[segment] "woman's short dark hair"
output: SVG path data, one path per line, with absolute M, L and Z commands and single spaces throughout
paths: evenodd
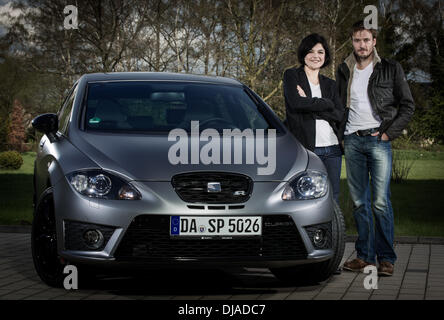
M 301 65 L 305 65 L 305 61 L 304 61 L 306 56 L 309 52 L 316 44 L 320 43 L 323 47 L 325 51 L 325 59 L 324 64 L 320 67 L 323 68 L 329 65 L 330 61 L 330 52 L 326 39 L 322 36 L 316 33 L 314 33 L 305 37 L 301 42 L 298 49 L 298 59 L 301 64 Z

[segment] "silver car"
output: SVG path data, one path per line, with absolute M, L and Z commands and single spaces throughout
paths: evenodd
M 294 283 L 300 280 L 322 281 L 328 279 L 337 269 L 344 251 L 344 218 L 333 199 L 325 167 L 315 154 L 307 150 L 295 139 L 265 102 L 246 86 L 233 79 L 169 73 L 141 73 L 88 74 L 81 77 L 70 91 L 57 114 L 43 114 L 33 119 L 33 127 L 44 134 L 39 144 L 34 172 L 34 215 L 32 231 L 32 250 L 35 269 L 44 282 L 52 286 L 61 286 L 63 282 L 63 269 L 68 264 L 87 270 L 107 267 L 157 269 L 165 267 L 186 268 L 237 266 L 269 268 L 278 279 Z

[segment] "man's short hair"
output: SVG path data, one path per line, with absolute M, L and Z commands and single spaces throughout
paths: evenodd
M 324 64 L 320 67 L 323 68 L 329 65 L 330 61 L 330 52 L 326 39 L 322 36 L 316 33 L 313 33 L 304 38 L 301 42 L 298 48 L 298 59 L 301 65 L 305 66 L 305 57 L 314 46 L 319 43 L 322 45 L 325 52 L 325 59 Z
M 375 29 L 369 29 L 365 28 L 363 19 L 359 21 L 356 22 L 352 25 L 350 37 L 351 35 L 351 37 L 357 32 L 365 30 L 369 31 L 376 40 L 377 36 L 377 30 Z

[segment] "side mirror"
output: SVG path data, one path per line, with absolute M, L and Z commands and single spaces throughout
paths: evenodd
M 32 120 L 32 125 L 34 129 L 47 135 L 54 134 L 57 132 L 58 128 L 58 117 L 56 114 L 52 113 L 47 113 L 38 116 Z
M 51 113 L 47 113 L 38 116 L 32 120 L 32 125 L 34 129 L 47 135 L 51 143 L 52 143 L 58 140 L 57 139 L 56 133 L 58 129 L 58 118 L 57 114 Z

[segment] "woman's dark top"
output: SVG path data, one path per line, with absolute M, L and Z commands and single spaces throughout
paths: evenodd
M 344 111 L 337 90 L 335 81 L 329 78 L 319 74 L 319 79 L 322 98 L 312 98 L 309 82 L 303 67 L 287 69 L 284 73 L 284 77 L 283 81 L 286 110 L 286 125 L 296 138 L 308 149 L 313 151 L 315 147 L 316 133 L 316 119 L 321 119 L 325 120 L 329 123 L 338 139 L 339 143 L 343 138 L 339 134 L 339 126 L 344 116 Z M 301 97 L 298 93 L 297 84 L 303 89 L 307 97 Z M 340 142 L 341 150 L 342 146 Z

